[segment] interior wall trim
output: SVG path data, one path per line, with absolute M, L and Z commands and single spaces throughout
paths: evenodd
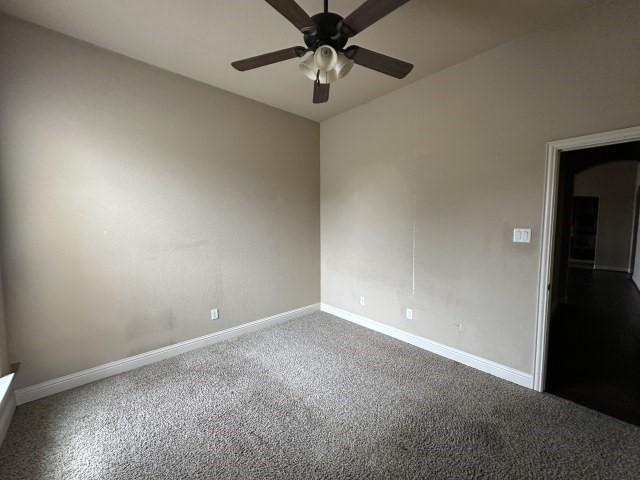
M 15 375 L 16 374 L 12 373 L 0 378 L 0 446 L 2 445 L 11 422 L 16 405 L 16 403 L 12 385 Z
M 334 306 L 322 303 L 320 307 L 322 311 L 378 332 L 460 363 L 527 388 L 533 388 L 533 376 L 530 374 L 466 352 L 454 348 L 370 319 Z
M 264 318 L 241 325 L 216 332 L 122 359 L 30 386 L 15 390 L 16 403 L 19 405 L 77 387 L 134 369 L 160 361 L 248 333 L 287 321 L 294 318 L 319 311 L 320 304 L 316 303 Z
M 549 142 L 547 146 L 547 152 L 545 168 L 545 184 L 543 202 L 539 272 L 538 277 L 538 302 L 537 300 L 534 370 L 534 389 L 538 391 L 544 391 L 545 385 L 549 322 L 553 254 L 555 227 L 560 156 L 563 151 L 568 151 L 640 140 L 640 126 L 621 129 Z

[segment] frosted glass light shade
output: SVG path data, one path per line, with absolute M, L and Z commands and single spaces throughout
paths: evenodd
M 308 52 L 303 58 L 299 65 L 299 67 L 305 76 L 311 80 L 315 81 L 319 71 L 318 79 L 322 83 L 332 83 L 346 76 L 352 69 L 354 62 L 342 53 L 337 53 L 336 61 L 334 66 L 331 70 L 325 71 L 319 68 L 316 62 L 316 53 L 312 52 Z
M 334 48 L 328 45 L 324 45 L 317 48 L 314 54 L 314 61 L 317 68 L 322 72 L 326 72 L 330 71 L 334 69 L 337 63 L 338 55 Z

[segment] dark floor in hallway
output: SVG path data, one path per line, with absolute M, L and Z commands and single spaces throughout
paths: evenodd
M 559 307 L 552 320 L 549 341 L 549 355 L 547 372 L 547 390 L 554 394 L 634 424 L 640 425 L 640 294 L 627 273 L 570 269 L 569 278 L 568 302 Z

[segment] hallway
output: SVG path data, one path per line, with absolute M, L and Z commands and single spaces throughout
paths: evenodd
M 627 273 L 578 269 L 571 268 L 569 272 L 568 291 L 568 302 L 560 305 L 552 320 L 549 341 L 549 356 L 547 371 L 547 391 L 554 394 L 634 424 L 640 425 L 640 294 Z

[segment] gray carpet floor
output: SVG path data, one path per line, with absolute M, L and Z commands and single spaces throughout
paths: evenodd
M 0 456 L 0 479 L 116 480 L 145 479 L 295 479 L 418 478 L 441 479 L 483 478 L 512 479 L 529 478 L 640 479 L 640 429 L 550 395 L 539 394 L 325 314 L 315 314 L 18 407 Z

